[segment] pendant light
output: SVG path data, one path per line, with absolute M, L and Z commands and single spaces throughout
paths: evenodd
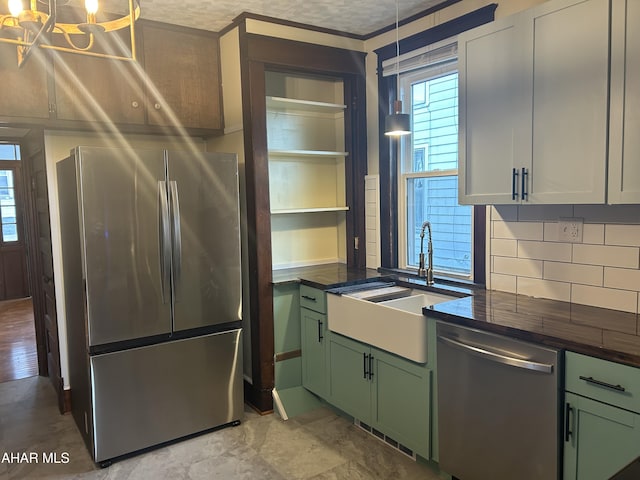
M 399 136 L 406 135 L 411 133 L 410 126 L 410 115 L 402 113 L 402 100 L 394 100 L 393 112 L 385 117 L 385 135 L 390 136 Z M 396 92 L 399 93 L 399 11 L 398 0 L 396 0 Z

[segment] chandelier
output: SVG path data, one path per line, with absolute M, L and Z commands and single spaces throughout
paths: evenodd
M 65 23 L 59 20 L 59 7 L 63 3 L 56 0 L 8 0 L 8 14 L 0 14 L 0 43 L 16 44 L 18 66 L 22 66 L 34 49 L 41 48 L 120 60 L 135 60 L 135 40 L 134 23 L 140 16 L 139 0 L 128 0 L 128 14 L 119 17 L 111 15 L 103 21 L 98 21 L 98 0 L 85 0 L 86 20 L 79 23 Z M 122 29 L 130 27 L 130 42 L 128 46 L 130 55 L 120 55 L 94 50 L 95 39 L 106 33 Z M 61 37 L 65 42 L 54 40 Z M 27 1 L 29 3 L 28 8 L 24 8 Z

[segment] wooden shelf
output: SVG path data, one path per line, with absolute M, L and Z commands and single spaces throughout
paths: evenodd
M 328 112 L 336 113 L 344 111 L 346 109 L 346 105 L 314 101 L 272 96 L 266 96 L 266 104 L 268 109 L 281 110 L 285 109 L 302 111 L 323 112 L 327 113 Z
M 301 208 L 281 209 L 277 209 L 271 210 L 271 215 L 288 214 L 303 214 L 310 213 L 331 212 L 348 211 L 350 207 L 346 206 L 339 206 L 337 207 L 330 207 L 308 208 Z
M 297 150 L 275 149 L 268 150 L 269 156 L 280 157 L 329 157 L 327 158 L 336 157 L 344 157 L 348 156 L 348 152 L 332 151 L 308 150 Z
M 310 112 L 331 112 L 336 113 L 344 111 L 347 107 L 346 105 L 338 103 L 320 102 L 316 102 L 312 100 L 299 100 L 295 98 L 277 97 L 267 96 L 267 109 L 280 110 L 288 109 L 297 110 L 304 110 Z

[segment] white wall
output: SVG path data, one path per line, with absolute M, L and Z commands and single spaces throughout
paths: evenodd
M 77 145 L 106 146 L 124 148 L 148 148 L 161 149 L 168 148 L 178 150 L 193 149 L 204 150 L 204 141 L 171 137 L 135 135 L 117 136 L 111 134 L 100 134 L 73 132 L 45 131 L 45 148 L 50 215 L 51 235 L 56 297 L 61 374 L 64 380 L 64 389 L 70 388 L 69 379 L 67 340 L 62 263 L 61 238 L 56 170 L 56 163 L 69 156 L 69 151 Z

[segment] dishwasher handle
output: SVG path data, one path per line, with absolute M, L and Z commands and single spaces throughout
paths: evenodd
M 461 342 L 442 335 L 438 335 L 438 340 L 455 348 L 465 350 L 472 354 L 488 360 L 520 368 L 537 371 L 549 374 L 553 372 L 553 365 L 526 360 L 509 356 L 494 352 L 472 345 Z

